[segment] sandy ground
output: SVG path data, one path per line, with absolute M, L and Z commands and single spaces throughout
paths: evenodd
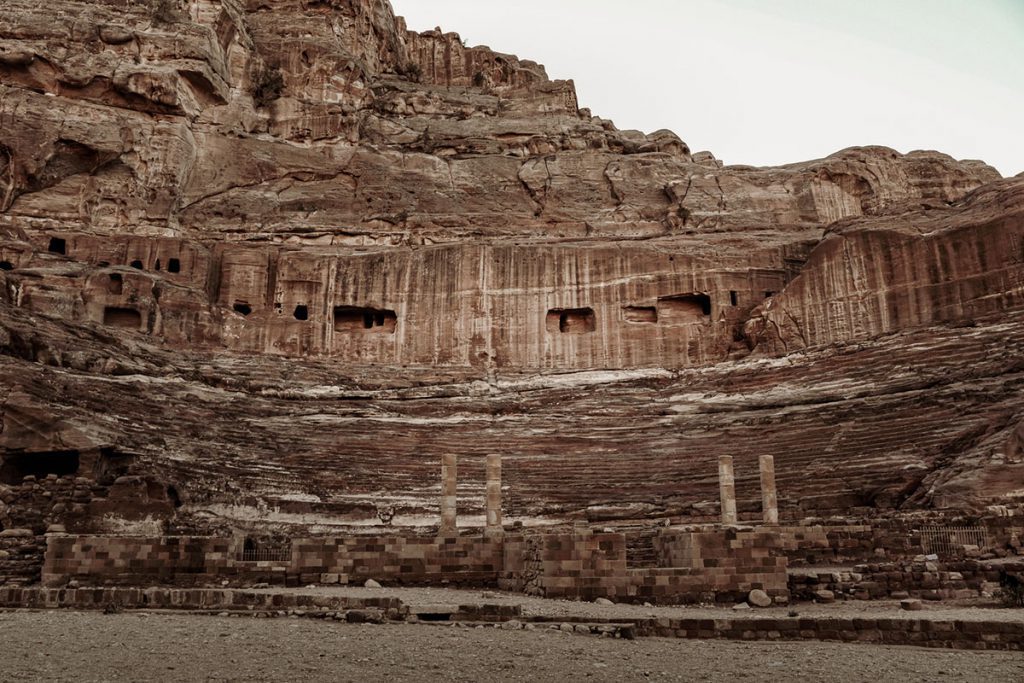
M 1024 610 L 986 607 L 978 601 L 957 603 L 945 602 L 939 603 L 923 602 L 923 611 L 902 611 L 898 600 L 861 601 L 857 600 L 841 601 L 829 604 L 800 603 L 796 605 L 738 611 L 728 606 L 645 607 L 640 605 L 618 604 L 609 606 L 583 602 L 536 598 L 517 593 L 475 590 L 461 590 L 438 588 L 408 588 L 386 587 L 378 589 L 322 586 L 290 589 L 271 589 L 257 592 L 292 592 L 317 595 L 341 595 L 363 597 L 387 595 L 398 597 L 414 611 L 447 607 L 454 611 L 459 605 L 484 604 L 521 605 L 525 616 L 567 617 L 603 619 L 636 619 L 652 617 L 683 618 L 724 618 L 740 616 L 747 618 L 780 618 L 795 610 L 800 616 L 813 617 L 846 618 L 850 617 L 961 620 L 1024 621 Z
M 231 618 L 180 614 L 15 611 L 0 614 L 0 678 L 4 681 L 420 681 L 635 681 L 783 681 L 788 680 L 862 682 L 889 681 L 997 681 L 1001 683 L 1024 680 L 1024 657 L 1018 652 L 972 652 L 825 643 L 755 643 L 658 639 L 618 640 L 546 630 L 520 631 L 440 625 L 354 625 L 320 620 Z

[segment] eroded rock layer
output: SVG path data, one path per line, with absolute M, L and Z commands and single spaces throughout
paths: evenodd
M 54 523 L 87 531 L 196 532 L 377 523 L 380 508 L 394 509 L 400 525 L 435 522 L 441 453 L 459 453 L 463 513 L 481 512 L 484 455 L 503 453 L 507 518 L 536 522 L 714 516 L 717 456 L 735 455 L 742 512 L 757 509 L 757 455 L 775 455 L 784 516 L 1018 505 L 1024 497 L 1024 329 L 1024 179 L 1002 179 L 992 167 L 939 154 L 866 147 L 776 169 L 728 166 L 669 132 L 623 131 L 579 107 L 572 81 L 551 81 L 539 64 L 463 43 L 455 33 L 410 33 L 385 0 L 178 0 L 32 3 L 9 0 L 0 16 L 0 407 L 0 525 L 41 530 Z

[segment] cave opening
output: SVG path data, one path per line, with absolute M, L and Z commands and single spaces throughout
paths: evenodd
M 697 323 L 704 322 L 711 316 L 711 299 L 707 294 L 699 293 L 690 293 L 659 298 L 657 306 L 659 317 L 668 323 Z
M 738 293 L 734 290 L 730 290 L 730 300 L 731 306 L 738 306 Z
M 628 306 L 624 308 L 624 317 L 627 322 L 652 324 L 658 322 L 657 308 L 653 306 Z
M 0 261 L 0 270 L 9 271 L 13 270 L 13 264 L 9 261 L 3 260 L 5 261 Z
M 158 257 L 155 262 L 154 266 L 154 270 L 159 272 L 160 270 L 161 272 L 161 261 Z
M 169 273 L 181 273 L 181 266 L 179 258 L 169 258 L 167 265 L 167 269 Z
M 64 238 L 52 237 L 49 242 L 48 248 L 48 252 L 66 255 L 66 241 Z
M 176 509 L 181 508 L 183 504 L 181 497 L 176 487 L 172 485 L 167 485 L 166 494 L 168 499 Z
M 307 305 L 297 305 L 294 310 L 293 314 L 295 319 L 301 321 L 307 321 L 309 318 L 309 310 Z
M 546 325 L 549 332 L 557 332 L 563 334 L 584 334 L 596 332 L 596 315 L 591 307 L 573 309 L 552 309 L 547 313 Z
M 121 274 L 113 273 L 115 274 L 110 274 L 108 284 L 108 292 L 111 294 L 119 295 L 123 293 L 123 278 Z
M 249 316 L 252 312 L 252 307 L 248 304 L 244 302 L 234 302 L 233 309 L 234 311 L 244 316 Z
M 120 477 L 125 476 L 129 473 L 130 466 L 134 459 L 132 455 L 121 453 L 112 448 L 108 447 L 101 449 L 94 468 L 93 476 L 99 485 L 110 486 Z
M 80 465 L 80 452 L 76 450 L 24 453 L 8 453 L 3 456 L 0 468 L 0 482 L 9 485 L 19 485 L 26 476 L 34 476 L 38 479 L 43 479 L 52 474 L 58 476 L 77 475 Z
M 114 307 L 107 307 L 104 309 L 103 322 L 105 325 L 131 329 L 140 329 L 142 320 L 140 312 L 132 308 Z
M 141 260 L 133 260 L 130 264 L 131 267 L 139 270 L 143 270 L 144 269 L 143 264 Z
M 398 318 L 396 312 L 392 310 L 350 306 L 339 306 L 334 308 L 334 328 L 336 332 L 344 333 L 363 332 L 377 332 L 393 334 L 397 327 Z

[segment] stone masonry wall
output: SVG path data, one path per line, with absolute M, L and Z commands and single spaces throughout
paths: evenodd
M 659 555 L 658 567 L 628 569 L 626 565 L 626 540 L 624 534 L 584 532 L 508 538 L 505 545 L 505 569 L 499 584 L 503 588 L 547 597 L 591 600 L 601 597 L 622 601 L 672 604 L 722 600 L 743 600 L 752 589 L 762 589 L 781 600 L 788 598 L 785 557 L 776 552 L 779 545 L 776 533 L 764 531 L 741 531 L 733 529 L 715 529 L 704 531 L 671 530 L 662 532 L 655 538 L 655 548 Z
M 500 560 L 500 544 L 476 537 L 438 538 L 428 537 L 354 537 L 339 539 L 296 539 L 291 544 L 290 559 L 243 561 L 242 539 L 187 537 L 142 538 L 50 535 L 42 578 L 47 585 L 58 585 L 72 579 L 110 584 L 138 584 L 152 582 L 192 585 L 219 580 L 297 585 L 301 583 L 343 583 L 370 578 L 407 584 L 440 583 L 491 585 L 495 583 Z

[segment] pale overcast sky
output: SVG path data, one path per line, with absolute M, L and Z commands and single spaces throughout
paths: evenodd
M 706 149 L 730 164 L 772 165 L 818 158 L 852 145 L 882 144 L 901 150 L 937 149 L 958 158 L 982 158 L 1008 176 L 1024 172 L 1024 0 L 631 0 L 391 0 L 397 13 L 407 18 L 410 29 L 457 31 L 471 45 L 483 45 L 545 64 L 551 78 L 574 78 L 581 105 L 627 129 L 672 129 L 696 151 Z

